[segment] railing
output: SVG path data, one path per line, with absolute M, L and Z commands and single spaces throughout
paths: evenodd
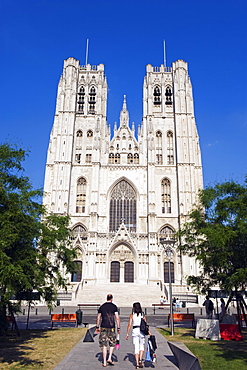
M 77 297 L 78 292 L 80 284 L 78 284 L 75 290 L 74 295 L 75 300 Z
M 181 294 L 175 293 L 174 294 L 180 301 L 190 303 L 194 303 L 198 304 L 198 297 L 197 295 L 187 294 L 189 295 L 185 294 Z
M 172 68 L 170 67 L 162 67 L 154 66 L 153 68 L 153 72 L 171 72 L 172 70 Z
M 98 66 L 96 65 L 91 65 L 91 70 L 93 71 L 97 71 L 98 70 Z M 82 65 L 79 67 L 83 70 L 86 70 L 87 69 L 87 65 Z
M 160 67 L 153 67 L 153 72 L 160 72 Z

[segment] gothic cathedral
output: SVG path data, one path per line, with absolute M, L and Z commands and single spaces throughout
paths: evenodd
M 160 295 L 164 295 L 169 299 L 169 271 L 174 295 L 182 297 L 191 292 L 186 283 L 186 275 L 197 274 L 198 265 L 193 258 L 180 255 L 174 242 L 174 233 L 178 230 L 197 200 L 198 189 L 203 188 L 201 156 L 198 136 L 194 114 L 192 87 L 186 62 L 179 60 L 173 63 L 171 67 L 147 65 L 143 88 L 143 120 L 136 135 L 134 125 L 130 125 L 126 99 L 124 95 L 119 124 L 115 123 L 113 137 L 107 121 L 107 84 L 103 64 L 95 65 L 80 65 L 79 61 L 69 57 L 64 63 L 63 73 L 59 81 L 54 124 L 51 132 L 47 158 L 44 191 L 44 203 L 50 213 L 70 215 L 73 234 L 73 242 L 77 251 L 76 272 L 68 277 L 68 293 L 60 292 L 59 296 L 64 304 L 91 303 L 103 303 L 107 293 L 113 293 L 115 302 L 120 306 L 128 306 L 138 299 L 145 306 L 159 302 Z M 169 248 L 171 255 L 165 252 Z

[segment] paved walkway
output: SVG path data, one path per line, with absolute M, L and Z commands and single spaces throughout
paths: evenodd
M 83 337 L 54 369 L 55 370 L 83 370 L 102 369 L 102 358 L 101 351 L 98 344 L 98 336 L 94 336 L 94 342 L 83 342 Z M 175 358 L 172 353 L 165 338 L 156 330 L 156 327 L 167 327 L 167 319 L 169 312 L 169 308 L 161 309 L 157 309 L 155 315 L 152 308 L 147 308 L 147 318 L 151 329 L 151 333 L 155 335 L 158 348 L 156 349 L 157 363 L 145 362 L 145 368 L 160 370 L 164 369 L 171 370 L 178 369 Z M 135 361 L 133 353 L 133 348 L 132 337 L 127 342 L 125 338 L 128 320 L 131 309 L 131 307 L 121 308 L 120 314 L 121 320 L 120 349 L 114 351 L 113 359 L 115 363 L 114 370 L 135 370 Z M 46 307 L 39 307 L 33 309 L 30 315 L 29 329 L 51 329 L 50 315 Z M 96 321 L 97 311 L 95 310 L 84 310 L 83 315 L 83 322 L 89 323 L 90 327 L 94 326 Z M 53 313 L 74 313 L 78 307 L 70 306 L 63 307 L 56 307 Z M 17 319 L 18 325 L 20 329 L 25 329 L 26 325 L 27 315 L 26 317 L 27 309 L 24 315 L 19 315 Z M 194 312 L 197 318 L 204 318 L 202 308 L 190 308 L 190 313 Z M 63 323 L 63 327 L 74 327 L 74 324 Z M 181 312 L 187 312 L 187 309 L 182 309 Z
M 98 334 L 94 338 L 94 342 L 83 342 L 83 337 L 56 367 L 54 370 L 83 370 L 102 369 L 102 358 L 101 351 L 98 344 Z M 154 363 L 150 362 L 145 362 L 145 368 L 160 370 L 164 369 L 173 370 L 178 369 L 175 358 L 170 350 L 166 339 L 157 331 L 155 327 L 151 327 L 151 333 L 156 336 L 157 348 L 156 352 L 157 358 L 157 362 Z M 125 370 L 135 369 L 135 361 L 133 353 L 133 345 L 131 337 L 128 341 L 125 339 L 127 322 L 121 322 L 120 345 L 120 349 L 114 351 L 113 360 L 115 363 L 114 369 Z M 109 369 L 111 366 L 108 366 Z

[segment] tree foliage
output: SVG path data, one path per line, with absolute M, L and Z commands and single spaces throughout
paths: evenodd
M 183 226 L 179 234 L 181 242 L 180 249 L 182 253 L 187 253 L 195 258 L 199 261 L 201 269 L 199 276 L 188 276 L 188 283 L 198 288 L 198 290 L 204 293 L 211 287 L 215 285 L 219 285 L 221 289 L 228 291 L 235 290 L 244 290 L 246 286 L 247 276 L 247 177 L 243 185 L 237 183 L 233 181 L 217 184 L 213 187 L 209 187 L 201 191 L 199 197 L 199 205 L 190 213 L 190 219 Z
M 29 179 L 24 174 L 22 163 L 28 153 L 22 149 L 18 149 L 7 144 L 2 144 L 0 148 L 0 297 L 0 321 L 4 320 L 7 308 L 14 307 L 11 303 L 11 298 L 14 294 L 19 295 L 37 290 L 50 306 L 58 289 L 62 287 L 66 288 L 66 281 L 64 277 L 66 273 L 74 271 L 73 262 L 75 251 L 71 248 L 69 222 L 69 217 L 53 215 L 47 216 L 41 203 L 42 191 L 33 189 Z

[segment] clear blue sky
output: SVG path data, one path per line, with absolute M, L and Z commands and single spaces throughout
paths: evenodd
M 6 142 L 14 143 L 30 150 L 29 159 L 25 162 L 26 174 L 30 178 L 35 188 L 43 186 L 46 156 L 50 132 L 53 122 L 58 81 L 62 72 L 63 60 L 71 56 L 85 63 L 86 38 L 90 39 L 88 63 L 93 64 L 104 63 L 109 88 L 107 117 L 109 125 L 118 120 L 124 95 L 126 93 L 130 119 L 138 125 L 142 120 L 142 88 L 146 64 L 157 66 L 163 63 L 163 40 L 166 39 L 167 66 L 177 59 L 183 59 L 188 62 L 193 88 L 196 120 L 200 138 L 204 172 L 204 184 L 207 185 L 231 179 L 242 183 L 247 171 L 247 0 L 127 0 L 123 1 L 115 0 L 0 0 L 0 96 L 1 102 L 0 113 L 1 143 Z

